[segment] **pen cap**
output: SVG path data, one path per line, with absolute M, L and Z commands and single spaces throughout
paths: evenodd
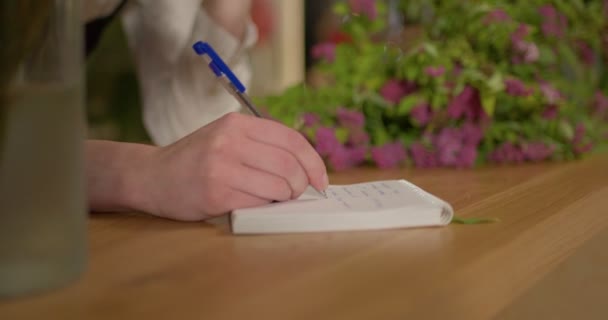
M 212 70 L 218 77 L 224 74 L 229 80 L 232 84 L 240 93 L 244 93 L 246 90 L 246 88 L 234 74 L 221 58 L 215 51 L 209 43 L 201 41 L 197 41 L 193 46 L 194 51 L 199 55 L 208 55 L 211 60 L 209 66 Z
M 206 54 L 206 47 L 204 42 L 200 41 L 197 41 L 193 46 L 194 51 L 199 55 L 203 55 Z

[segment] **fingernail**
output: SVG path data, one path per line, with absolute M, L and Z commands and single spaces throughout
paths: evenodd
M 324 171 L 322 180 L 323 182 L 323 187 L 324 185 L 323 189 L 326 189 L 328 187 L 329 183 L 329 181 L 328 176 L 326 172 L 325 173 Z

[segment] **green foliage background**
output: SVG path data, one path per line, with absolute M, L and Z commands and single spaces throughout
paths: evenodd
M 139 90 L 131 54 L 126 44 L 126 40 L 119 19 L 115 19 L 106 30 L 98 46 L 90 55 L 87 60 L 86 69 L 87 95 L 86 104 L 90 138 L 115 140 L 131 142 L 149 142 L 150 140 L 143 126 Z

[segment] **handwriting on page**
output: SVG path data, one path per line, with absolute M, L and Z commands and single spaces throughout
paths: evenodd
M 411 193 L 408 194 L 408 190 L 402 183 L 390 181 L 386 182 L 367 183 L 344 186 L 330 186 L 326 191 L 327 197 L 340 202 L 347 208 L 355 210 L 364 210 L 390 208 L 394 208 L 402 206 L 415 198 L 411 197 Z
M 382 182 L 380 183 L 374 183 L 360 184 L 345 186 L 330 186 L 326 192 L 328 198 L 358 198 L 381 197 L 397 195 L 404 189 L 399 185 L 395 186 L 394 183 L 388 182 Z

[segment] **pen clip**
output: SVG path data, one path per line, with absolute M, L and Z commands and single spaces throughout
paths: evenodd
M 209 66 L 213 71 L 218 78 L 223 74 L 224 74 L 232 84 L 236 90 L 243 94 L 246 90 L 246 88 L 234 74 L 230 69 L 215 51 L 209 43 L 201 41 L 197 41 L 193 46 L 194 51 L 199 55 L 207 55 L 210 59 Z

